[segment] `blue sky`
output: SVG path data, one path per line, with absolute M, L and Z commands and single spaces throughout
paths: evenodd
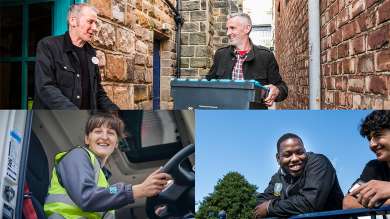
M 338 110 L 334 111 L 252 111 L 248 110 L 244 111 L 235 110 L 217 111 L 203 111 L 197 110 L 196 116 L 196 202 L 201 201 L 207 195 L 212 192 L 217 181 L 230 171 L 239 171 L 252 184 L 257 185 L 259 193 L 264 190 L 273 174 L 277 171 L 278 165 L 275 159 L 276 149 L 276 143 L 279 137 L 285 133 L 291 132 L 301 136 L 307 150 L 326 155 L 331 161 L 336 169 L 340 185 L 345 194 L 351 184 L 359 175 L 367 162 L 376 157 L 369 149 L 367 140 L 361 137 L 358 130 L 362 119 L 372 111 L 349 110 L 343 111 Z

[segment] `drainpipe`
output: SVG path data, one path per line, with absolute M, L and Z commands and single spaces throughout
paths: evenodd
M 321 109 L 321 89 L 320 66 L 320 4 L 320 0 L 308 0 L 308 11 L 309 19 L 308 17 L 309 27 L 309 105 L 310 109 Z
M 181 7 L 181 0 L 176 0 L 176 9 L 173 5 L 169 0 L 165 0 L 165 1 L 174 13 L 175 14 L 174 21 L 175 19 L 176 29 L 176 69 L 175 76 L 176 78 L 180 78 L 181 74 L 181 70 L 180 65 L 181 67 L 181 58 L 180 60 L 181 54 L 181 48 L 180 44 L 181 38 L 181 29 L 182 25 L 184 22 L 184 20 L 181 14 L 180 15 Z

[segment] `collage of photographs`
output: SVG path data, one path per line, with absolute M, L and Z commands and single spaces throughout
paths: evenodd
M 369 219 L 390 219 L 390 0 L 0 0 L 0 218 L 5 219 L 235 219 L 283 218 L 302 219 L 314 218 Z

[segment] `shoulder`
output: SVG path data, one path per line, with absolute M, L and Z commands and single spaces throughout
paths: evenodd
M 254 45 L 253 43 L 253 49 L 255 53 L 266 57 L 274 57 L 274 53 L 268 48 L 260 45 Z
M 384 163 L 377 160 L 378 159 L 372 159 L 374 160 L 370 160 L 369 163 L 368 161 L 365 167 L 365 169 L 381 170 L 382 170 L 386 167 L 386 163 L 385 165 Z
M 90 162 L 90 158 L 88 152 L 84 149 L 80 147 L 76 147 L 72 149 L 62 158 L 61 162 L 66 162 L 66 163 L 70 162 L 74 162 L 76 160 L 78 161 L 74 163 L 87 161 Z
M 312 152 L 308 152 L 307 154 L 308 158 L 308 161 L 307 161 L 309 165 L 312 164 L 316 164 L 332 166 L 331 162 L 330 161 L 325 155 L 321 154 L 317 154 Z
M 259 45 L 257 45 L 253 44 L 254 51 L 255 50 L 260 51 L 268 53 L 273 53 L 269 48 Z
M 216 50 L 215 55 L 219 54 L 223 54 L 228 53 L 231 51 L 231 47 L 229 46 L 224 46 L 226 47 L 222 47 Z
M 61 43 L 64 41 L 64 35 L 61 35 L 57 36 L 49 36 L 45 37 L 38 42 L 38 45 L 42 44 L 49 45 Z

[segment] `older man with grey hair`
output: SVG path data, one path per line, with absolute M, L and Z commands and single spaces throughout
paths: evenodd
M 280 76 L 277 62 L 272 52 L 266 47 L 254 45 L 249 37 L 252 27 L 251 18 L 246 13 L 236 13 L 228 16 L 226 26 L 227 30 L 227 34 L 229 41 L 229 45 L 216 51 L 213 64 L 207 76 L 207 79 L 222 79 L 245 80 L 253 79 L 268 87 L 270 91 L 263 103 L 260 103 L 253 106 L 254 108 L 265 109 L 270 106 L 275 102 L 283 101 L 288 96 L 288 89 L 285 83 Z
M 46 37 L 38 42 L 35 69 L 35 99 L 33 108 L 38 109 L 92 109 L 115 110 L 119 109 L 108 97 L 101 84 L 101 79 L 98 66 L 99 62 L 95 50 L 89 43 L 96 31 L 97 19 L 97 10 L 93 7 L 87 4 L 74 4 L 69 8 L 67 21 L 69 31 L 63 35 Z

